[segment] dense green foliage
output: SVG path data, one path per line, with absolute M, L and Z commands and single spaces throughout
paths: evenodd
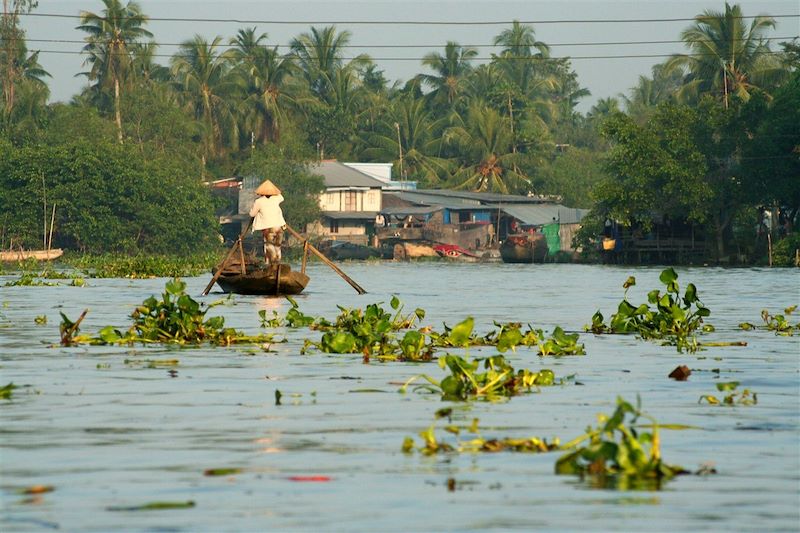
M 57 145 L 35 144 L 16 147 L 7 142 L 0 143 L 0 173 L 3 177 L 3 186 L 0 190 L 0 203 L 3 207 L 3 223 L 19 245 L 30 247 L 41 247 L 44 218 L 50 223 L 52 205 L 56 207 L 55 227 L 53 246 L 92 252 L 128 252 L 185 253 L 209 248 L 215 241 L 215 224 L 210 198 L 199 180 L 185 178 L 185 167 L 171 158 L 143 159 L 135 147 L 107 142 L 91 143 L 84 140 Z
M 406 82 L 390 83 L 369 56 L 346 57 L 352 34 L 330 26 L 299 32 L 285 52 L 256 28 L 241 28 L 231 37 L 198 35 L 182 43 L 164 66 L 156 62 L 158 48 L 147 15 L 136 2 L 87 0 L 75 33 L 84 37 L 88 86 L 68 104 L 48 104 L 47 73 L 39 66 L 38 52 L 28 52 L 19 14 L 37 8 L 36 1 L 15 1 L 0 20 L 0 96 L 1 180 L 0 211 L 6 215 L 4 235 L 33 248 L 40 241 L 44 178 L 49 204 L 59 204 L 54 244 L 93 251 L 183 251 L 209 248 L 216 225 L 203 183 L 235 175 L 273 179 L 286 193 L 285 209 L 291 224 L 299 227 L 318 216 L 315 195 L 322 185 L 303 168 L 312 159 L 393 162 L 395 177 L 418 181 L 420 186 L 559 196 L 569 206 L 593 208 L 584 242 L 609 218 L 645 231 L 657 220 L 692 226 L 697 237 L 706 237 L 720 261 L 734 252 L 764 262 L 766 244 L 752 233 L 764 210 L 780 216 L 785 228 L 770 227 L 775 241 L 793 230 L 800 205 L 798 193 L 800 87 L 796 41 L 781 44 L 784 50 L 773 50 L 764 38 L 776 23 L 770 16 L 747 17 L 737 5 L 702 13 L 680 35 L 692 53 L 678 55 L 656 66 L 628 94 L 599 100 L 585 116 L 575 110 L 580 100 L 589 96 L 567 58 L 552 58 L 548 44 L 537 40 L 533 26 L 515 22 L 497 34 L 490 62 L 476 65 L 477 50 L 453 41 L 423 55 L 420 73 Z M 165 219 L 166 204 L 174 214 Z

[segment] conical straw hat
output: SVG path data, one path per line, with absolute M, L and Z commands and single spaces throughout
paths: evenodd
M 259 186 L 255 191 L 256 195 L 271 196 L 281 194 L 281 191 L 269 180 L 267 180 L 262 183 Z

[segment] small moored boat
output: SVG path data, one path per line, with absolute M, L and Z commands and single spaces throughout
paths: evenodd
M 543 234 L 539 233 L 533 233 L 531 234 L 517 234 L 509 235 L 500 247 L 500 253 L 504 263 L 526 263 L 543 262 L 548 252 L 548 248 L 546 240 Z
M 31 258 L 39 261 L 52 260 L 62 256 L 64 252 L 61 248 L 55 248 L 57 249 L 43 250 L 12 250 L 0 252 L 0 262 L 4 262 L 23 261 Z
M 474 253 L 457 245 L 451 244 L 437 244 L 432 247 L 442 258 L 455 261 L 470 262 L 477 262 L 481 261 L 481 257 Z

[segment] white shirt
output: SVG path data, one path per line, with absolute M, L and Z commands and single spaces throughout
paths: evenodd
M 259 230 L 282 227 L 286 224 L 279 204 L 285 199 L 280 193 L 279 195 L 269 196 L 259 196 L 254 203 L 249 213 L 251 217 L 254 217 L 253 230 Z

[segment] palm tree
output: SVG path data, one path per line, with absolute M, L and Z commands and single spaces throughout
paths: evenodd
M 520 24 L 518 20 L 514 20 L 511 28 L 505 30 L 495 37 L 493 44 L 504 47 L 500 54 L 493 56 L 494 61 L 505 74 L 508 80 L 514 83 L 522 93 L 528 95 L 531 88 L 531 84 L 538 74 L 536 67 L 542 60 L 550 57 L 550 49 L 547 44 L 536 40 L 534 30 L 532 26 Z
M 129 69 L 131 61 L 130 46 L 143 37 L 153 37 L 151 33 L 143 27 L 148 18 L 142 14 L 140 6 L 132 1 L 123 6 L 119 0 L 102 0 L 105 6 L 102 15 L 85 11 L 81 12 L 81 25 L 76 28 L 89 34 L 86 38 L 87 43 L 82 50 L 88 54 L 86 61 L 92 67 L 86 74 L 92 81 L 96 80 L 98 88 L 102 91 L 108 88 L 113 89 L 114 111 L 118 134 L 118 141 L 122 143 L 122 122 L 120 106 L 121 88 Z
M 170 73 L 168 68 L 155 62 L 156 51 L 158 47 L 155 43 L 135 43 L 130 46 L 131 56 L 132 54 L 131 73 L 133 78 L 138 84 L 148 85 L 152 82 L 168 82 L 170 78 Z
M 465 89 L 465 81 L 472 67 L 470 61 L 477 56 L 477 49 L 470 47 L 463 47 L 455 42 L 449 40 L 445 46 L 444 55 L 434 52 L 428 54 L 422 59 L 422 64 L 432 69 L 436 74 L 420 74 L 418 78 L 433 88 L 432 99 L 445 103 L 452 107 L 456 101 Z
M 594 122 L 601 121 L 613 114 L 621 112 L 619 99 L 615 97 L 607 97 L 599 100 L 592 107 L 587 114 L 587 119 Z
M 38 63 L 38 51 L 28 55 L 24 32 L 19 26 L 19 13 L 28 13 L 38 4 L 33 0 L 17 0 L 10 3 L 4 0 L 2 14 L 0 18 L 0 83 L 2 87 L 3 109 L 3 117 L 6 121 L 11 117 L 17 100 L 17 90 L 22 83 L 30 82 L 36 86 L 32 88 L 34 93 L 48 92 L 43 78 L 50 75 Z
M 368 64 L 368 56 L 361 54 L 345 65 L 342 55 L 344 47 L 348 45 L 351 34 L 347 30 L 337 33 L 334 25 L 320 29 L 312 27 L 310 33 L 303 33 L 292 41 L 290 45 L 293 54 L 311 93 L 320 100 L 327 102 L 332 90 L 332 84 L 338 70 L 345 69 L 354 69 L 359 66 Z
M 412 179 L 422 181 L 426 187 L 439 185 L 442 176 L 446 175 L 450 165 L 449 161 L 436 155 L 440 150 L 441 134 L 444 124 L 443 120 L 435 120 L 427 109 L 423 100 L 404 95 L 393 100 L 387 112 L 382 117 L 377 126 L 377 131 L 366 136 L 369 147 L 360 154 L 365 160 L 393 162 L 400 180 Z
M 202 121 L 206 129 L 205 150 L 207 156 L 214 157 L 226 138 L 233 144 L 238 143 L 238 130 L 226 97 L 237 89 L 236 80 L 230 75 L 231 67 L 227 57 L 217 52 L 222 38 L 218 36 L 210 43 L 201 36 L 197 35 L 193 39 L 182 43 L 178 54 L 173 57 L 171 69 L 179 91 L 198 119 Z
M 452 183 L 456 188 L 482 192 L 487 191 L 503 193 L 526 192 L 530 189 L 531 182 L 518 168 L 522 155 L 513 151 L 513 140 L 508 120 L 492 109 L 474 103 L 469 106 L 465 117 L 459 124 L 448 129 L 445 136 L 448 141 L 453 143 L 459 151 L 463 165 L 453 176 Z
M 39 50 L 28 55 L 25 43 L 21 41 L 14 52 L 17 57 L 9 60 L 4 71 L 2 93 L 4 103 L 3 110 L 3 116 L 6 121 L 12 116 L 17 100 L 17 90 L 24 84 L 33 85 L 26 93 L 44 95 L 44 103 L 49 92 L 47 85 L 43 78 L 51 75 L 44 70 L 38 62 Z M 11 56 L 10 51 L 7 52 Z
M 628 96 L 622 96 L 626 112 L 642 125 L 655 111 L 657 105 L 663 102 L 677 99 L 677 94 L 682 85 L 683 77 L 679 71 L 666 69 L 663 63 L 652 68 L 652 77 L 640 76 L 636 87 L 632 88 Z
M 287 107 L 294 102 L 292 92 L 291 77 L 296 69 L 290 57 L 280 57 L 276 47 L 269 49 L 261 43 L 268 37 L 266 33 L 256 36 L 254 27 L 239 31 L 236 38 L 231 40 L 234 47 L 229 56 L 237 63 L 237 69 L 246 86 L 246 99 L 244 103 L 246 128 L 255 133 L 260 143 L 278 142 L 280 138 L 281 123 L 285 121 Z
M 681 37 L 690 49 L 692 54 L 675 56 L 667 62 L 668 69 L 684 69 L 688 72 L 686 88 L 695 89 L 702 93 L 711 92 L 722 96 L 727 108 L 729 96 L 733 94 L 744 101 L 748 100 L 753 89 L 767 84 L 786 74 L 777 56 L 773 56 L 763 35 L 768 29 L 775 27 L 775 19 L 764 15 L 755 16 L 748 27 L 739 5 L 730 6 L 726 3 L 724 13 L 708 10 L 696 17 L 694 24 L 681 33 Z

